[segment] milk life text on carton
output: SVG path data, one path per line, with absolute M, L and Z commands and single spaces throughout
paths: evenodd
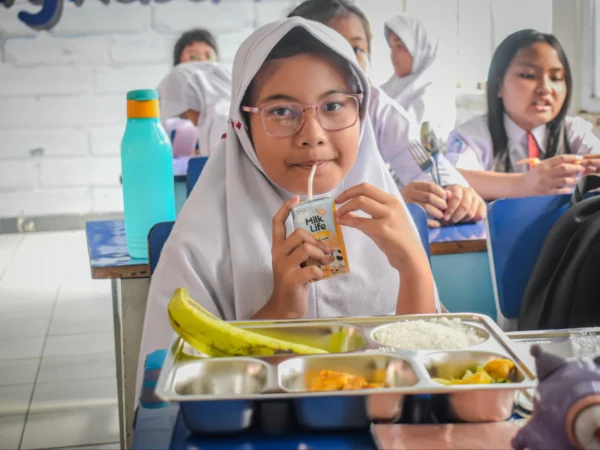
M 335 216 L 336 207 L 333 198 L 327 196 L 303 202 L 293 207 L 291 212 L 295 228 L 303 228 L 316 238 L 326 244 L 333 252 L 329 257 L 330 262 L 326 265 L 319 265 L 323 272 L 323 279 L 329 278 L 338 275 L 346 274 L 350 272 L 346 249 L 344 242 L 341 226 L 336 223 Z

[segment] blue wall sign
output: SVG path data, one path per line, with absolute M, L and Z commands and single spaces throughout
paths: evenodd
M 58 22 L 62 15 L 64 1 L 70 1 L 78 6 L 82 6 L 85 0 L 28 0 L 33 5 L 42 7 L 37 13 L 32 13 L 25 11 L 20 11 L 18 14 L 19 19 L 29 27 L 36 30 L 48 30 L 53 28 Z M 114 0 L 120 3 L 140 3 L 146 5 L 152 1 L 158 3 L 166 3 L 172 0 Z M 14 4 L 16 0 L 0 0 L 0 5 L 4 5 L 5 8 L 11 8 Z M 111 0 L 98 0 L 107 6 Z M 214 3 L 219 3 L 220 0 L 210 0 Z M 191 0 L 196 2 L 205 0 Z

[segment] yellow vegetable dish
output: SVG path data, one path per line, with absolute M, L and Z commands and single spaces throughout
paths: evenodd
M 328 370 L 323 370 L 316 374 L 307 377 L 310 379 L 310 391 L 324 391 L 347 390 L 378 388 L 386 387 L 383 382 L 367 382 L 364 377 L 352 375 L 348 373 Z
M 490 361 L 483 366 L 478 366 L 474 372 L 468 369 L 462 377 L 457 379 L 433 378 L 434 381 L 444 385 L 480 384 L 505 383 L 510 383 L 515 373 L 515 365 L 511 360 L 505 359 L 496 359 Z

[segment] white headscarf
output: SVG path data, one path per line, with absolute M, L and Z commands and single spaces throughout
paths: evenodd
M 158 88 L 160 102 L 161 118 L 166 119 L 178 116 L 188 110 L 197 111 L 200 115 L 198 126 L 198 138 L 200 154 L 207 157 L 219 142 L 223 133 L 226 129 L 231 96 L 231 73 L 219 63 L 204 61 L 202 62 L 188 62 L 176 65 L 160 84 Z
M 365 97 L 360 113 L 362 129 L 357 160 L 347 177 L 330 195 L 336 195 L 343 190 L 365 181 L 398 197 L 403 205 L 400 195 L 378 151 L 367 111 L 369 92 L 367 79 L 357 63 L 351 47 L 343 37 L 329 27 L 296 17 L 267 24 L 256 31 L 242 44 L 235 57 L 231 117 L 234 121 L 220 147 L 210 158 L 191 195 L 182 209 L 153 276 L 148 300 L 140 362 L 153 350 L 166 347 L 173 333 L 167 317 L 167 303 L 176 288 L 186 287 L 193 298 L 210 311 L 225 319 L 249 319 L 266 304 L 273 290 L 273 276 L 271 255 L 272 237 L 272 218 L 291 194 L 274 185 L 261 167 L 239 109 L 246 90 L 275 45 L 293 28 L 300 27 L 347 60 L 363 89 Z M 399 275 L 373 241 L 358 230 L 344 227 L 343 231 L 352 273 L 311 284 L 307 317 L 382 315 L 394 313 L 399 289 Z M 286 225 L 288 235 L 293 232 L 292 219 L 288 218 Z
M 413 114 L 419 124 L 428 120 L 445 139 L 454 128 L 456 119 L 455 92 L 455 84 L 444 68 L 440 66 L 437 56 L 438 48 L 438 39 L 429 34 L 424 25 L 419 19 L 404 15 L 399 15 L 385 22 L 385 34 L 388 41 L 391 31 L 402 40 L 413 59 L 413 65 L 412 72 L 408 75 L 401 77 L 394 74 L 381 87 L 388 95 L 400 103 L 409 113 Z

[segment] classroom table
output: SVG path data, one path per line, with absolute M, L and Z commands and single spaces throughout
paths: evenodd
M 86 235 L 92 279 L 111 279 L 113 314 L 120 428 L 121 448 L 130 448 L 134 400 L 138 357 L 149 285 L 150 268 L 147 259 L 135 259 L 130 257 L 127 251 L 124 223 L 122 220 L 107 220 L 86 222 Z
M 149 286 L 150 269 L 148 259 L 133 259 L 127 253 L 124 223 L 121 219 L 120 220 L 89 221 L 86 225 L 86 234 L 92 279 L 110 279 L 112 286 L 113 310 L 120 418 L 123 442 L 128 443 L 131 439 L 138 358 Z M 445 306 L 452 312 L 468 311 L 485 313 L 495 318 L 495 306 L 493 312 L 488 306 L 494 304 L 485 244 L 483 223 L 462 225 L 430 230 L 432 268 L 440 294 Z
M 345 432 L 341 431 L 334 434 L 322 433 L 297 429 L 292 433 L 278 433 L 276 428 L 266 433 L 248 432 L 237 435 L 215 437 L 191 435 L 183 423 L 177 404 L 171 404 L 165 407 L 154 409 L 138 408 L 135 427 L 134 450 L 183 450 L 238 449 L 242 450 L 263 449 L 346 449 L 350 450 L 361 449 L 375 449 L 375 444 L 368 430 Z M 511 332 L 506 335 L 513 341 L 516 351 L 529 368 L 535 369 L 534 361 L 530 354 L 530 347 L 534 344 L 542 345 L 548 350 L 563 357 L 582 356 L 592 357 L 597 356 L 598 347 L 594 349 L 596 353 L 579 355 L 574 351 L 571 332 L 587 331 L 600 337 L 600 328 L 583 329 Z M 512 419 L 520 419 L 517 414 Z

